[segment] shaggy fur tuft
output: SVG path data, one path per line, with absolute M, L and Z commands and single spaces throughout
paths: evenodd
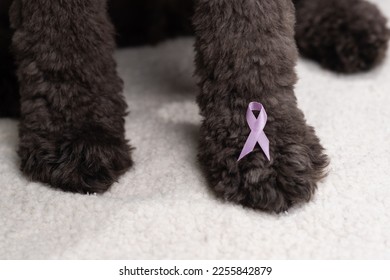
M 321 0 L 296 0 L 297 16 L 299 20 L 296 29 L 296 38 L 301 54 L 307 57 L 317 61 L 323 66 L 334 71 L 348 73 L 352 73 L 369 70 L 381 62 L 386 54 L 390 32 L 386 25 L 387 20 L 381 13 L 375 5 L 363 0 L 329 0 L 325 1 Z
M 22 0 L 14 0 L 10 15 L 12 26 L 15 30 L 13 41 L 13 48 L 18 66 L 18 74 L 21 98 L 20 147 L 21 169 L 31 179 L 47 183 L 54 187 L 67 191 L 86 193 L 102 192 L 108 189 L 132 164 L 130 149 L 124 136 L 124 118 L 127 107 L 122 95 L 122 82 L 116 72 L 116 65 L 112 56 L 114 49 L 113 29 L 107 17 L 105 1 L 87 0 L 48 1 L 44 0 L 27 1 Z
M 258 0 L 226 0 L 222 2 L 216 1 L 200 0 L 197 5 L 194 21 L 196 34 L 197 66 L 197 74 L 201 91 L 198 101 L 204 119 L 201 129 L 199 157 L 212 188 L 219 197 L 251 208 L 279 212 L 286 210 L 294 204 L 310 200 L 315 190 L 317 181 L 322 178 L 328 161 L 312 127 L 306 124 L 303 113 L 298 109 L 293 90 L 296 79 L 294 69 L 297 58 L 297 52 L 294 40 L 294 14 L 291 0 L 264 1 Z M 252 101 L 262 102 L 265 107 L 269 117 L 265 132 L 270 140 L 271 154 L 272 159 L 269 163 L 260 148 L 237 163 L 240 153 L 250 132 L 245 119 L 247 106 Z

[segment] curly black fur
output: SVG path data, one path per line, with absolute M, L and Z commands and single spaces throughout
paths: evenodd
M 204 119 L 201 129 L 199 157 L 213 189 L 217 195 L 227 200 L 239 203 L 252 208 L 279 212 L 286 210 L 293 204 L 309 200 L 314 192 L 318 180 L 324 176 L 324 169 L 328 162 L 321 145 L 312 128 L 306 124 L 303 113 L 298 109 L 293 90 L 296 80 L 295 67 L 297 56 L 293 30 L 294 22 L 293 6 L 290 0 L 267 1 L 257 0 L 237 0 L 213 1 L 204 0 L 198 2 L 195 14 L 194 23 L 196 35 L 197 65 L 197 73 L 201 90 L 198 101 Z M 267 110 L 269 117 L 265 131 L 270 141 L 272 161 L 268 161 L 260 149 L 238 162 L 236 162 L 250 132 L 245 117 L 247 106 L 252 101 L 262 102 Z
M 349 73 L 370 70 L 382 61 L 386 53 L 389 36 L 389 31 L 386 25 L 387 21 L 376 6 L 364 0 L 293 0 L 296 10 L 297 21 L 296 30 L 296 39 L 300 53 L 304 56 L 319 62 L 323 66 L 334 71 Z M 131 1 L 117 0 L 110 0 L 111 6 L 110 12 L 118 32 L 118 42 L 121 46 L 148 43 L 156 43 L 165 39 L 181 35 L 192 35 L 190 18 L 192 17 L 194 8 L 194 0 L 135 0 Z
M 116 72 L 112 53 L 114 49 L 114 33 L 106 11 L 109 10 L 117 28 L 117 40 L 120 45 L 155 43 L 167 37 L 191 34 L 190 17 L 194 12 L 194 0 L 111 0 L 108 8 L 105 0 L 33 0 L 14 0 L 10 15 L 14 31 L 12 47 L 16 60 L 21 99 L 20 106 L 14 64 L 10 56 L 9 49 L 12 33 L 6 16 L 11 0 L 1 0 L 0 8 L 0 116 L 16 116 L 21 108 L 20 138 L 19 152 L 22 171 L 33 180 L 44 182 L 63 190 L 82 193 L 103 192 L 132 165 L 129 146 L 124 135 L 124 118 L 127 108 L 122 95 L 122 82 Z M 313 128 L 307 125 L 303 113 L 298 109 L 293 90 L 296 79 L 294 69 L 297 57 L 297 50 L 294 38 L 294 8 L 291 0 L 227 0 L 221 1 L 197 0 L 194 21 L 197 57 L 196 62 L 201 92 L 198 101 L 204 119 L 201 129 L 199 158 L 213 189 L 218 196 L 252 208 L 280 212 L 294 204 L 311 198 L 328 162 Z M 317 60 L 324 66 L 337 71 L 354 72 L 371 68 L 383 59 L 389 37 L 385 19 L 376 7 L 362 0 L 293 0 L 298 18 L 296 39 L 302 54 Z M 265 131 L 271 143 L 271 162 L 267 161 L 260 149 L 237 162 L 237 158 L 249 133 L 245 118 L 246 107 L 250 101 L 258 101 L 264 104 L 269 116 Z
M 122 174 L 131 166 L 130 149 L 124 136 L 124 118 L 127 108 L 122 95 L 122 82 L 115 71 L 116 65 L 112 56 L 114 49 L 113 29 L 108 19 L 106 11 L 105 1 L 87 0 L 50 1 L 44 0 L 27 1 L 22 0 L 14 0 L 10 13 L 11 23 L 15 31 L 13 39 L 13 48 L 18 66 L 18 74 L 21 98 L 21 111 L 19 155 L 21 159 L 21 169 L 31 179 L 43 182 L 66 191 L 86 193 L 104 192 Z
M 329 0 L 325 1 L 321 0 L 296 0 L 296 4 L 297 16 L 299 20 L 296 29 L 296 40 L 299 48 L 302 55 L 317 61 L 323 66 L 334 71 L 349 73 L 369 70 L 382 61 L 387 51 L 390 32 L 386 25 L 387 21 L 375 5 L 363 0 Z
M 361 0 L 293 0 L 296 7 L 297 20 L 296 35 L 296 40 L 301 54 L 319 62 L 325 67 L 336 71 L 349 73 L 368 70 L 375 66 L 382 61 L 386 53 L 389 36 L 389 32 L 386 26 L 386 20 L 380 12 L 374 5 Z M 116 39 L 119 46 L 124 46 L 144 44 L 155 44 L 167 38 L 186 35 L 192 35 L 191 19 L 194 8 L 194 0 L 109 0 L 109 12 L 116 28 Z M 0 54 L 2 63 L 0 67 L 0 117 L 17 117 L 19 113 L 19 102 L 18 87 L 15 75 L 15 68 L 9 50 L 11 32 L 8 21 L 8 10 L 12 0 L 1 0 L 0 5 Z

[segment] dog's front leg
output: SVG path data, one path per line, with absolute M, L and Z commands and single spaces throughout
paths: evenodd
M 33 180 L 44 182 L 66 191 L 86 193 L 103 192 L 123 173 L 131 166 L 130 150 L 124 135 L 124 120 L 126 105 L 121 94 L 122 82 L 116 72 L 116 65 L 112 56 L 114 48 L 113 28 L 107 17 L 105 0 L 15 0 L 10 12 L 10 17 L 15 33 L 13 39 L 13 50 L 18 66 L 18 77 L 20 86 L 21 102 L 20 143 L 19 151 L 22 171 Z
M 295 66 L 297 58 L 297 51 L 294 39 L 294 10 L 291 0 L 197 0 L 194 22 L 196 35 L 197 71 L 201 91 L 198 100 L 204 120 L 201 128 L 200 159 L 212 187 L 218 196 L 252 208 L 280 212 L 296 203 L 309 200 L 312 196 L 319 179 L 323 177 L 327 159 L 313 128 L 307 125 L 303 114 L 298 108 L 293 89 L 296 82 Z M 247 108 L 250 102 L 261 102 L 268 115 L 268 121 L 263 131 L 269 140 L 270 161 L 260 147 L 256 146 L 253 152 L 238 161 L 240 155 L 251 132 L 246 119 Z M 256 138 L 257 133 L 253 127 Z

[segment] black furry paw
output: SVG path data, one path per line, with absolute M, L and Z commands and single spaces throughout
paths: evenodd
M 124 173 L 131 167 L 132 163 L 130 155 L 130 149 L 126 140 L 120 137 L 114 136 L 98 127 L 88 127 L 87 129 L 73 130 L 69 133 L 64 132 L 60 135 L 41 135 L 31 132 L 23 131 L 20 141 L 19 153 L 21 160 L 21 169 L 31 180 L 42 182 L 65 191 L 83 193 L 103 193 Z
M 376 6 L 366 1 L 358 0 L 330 0 L 326 1 L 318 0 L 312 1 L 297 1 L 296 7 L 297 15 L 296 40 L 301 54 L 309 58 L 317 61 L 324 67 L 337 72 L 351 73 L 369 70 L 381 62 L 385 56 L 387 50 L 390 31 L 386 26 L 387 20 L 382 14 Z
M 270 142 L 270 162 L 258 145 L 253 152 L 237 162 L 250 131 L 246 122 L 245 116 L 248 103 L 237 100 L 230 108 L 214 108 L 213 112 L 206 116 L 201 128 L 200 152 L 199 157 L 212 188 L 218 197 L 252 208 L 278 213 L 286 210 L 294 204 L 310 200 L 315 191 L 317 182 L 325 176 L 324 170 L 328 163 L 327 155 L 325 155 L 313 128 L 307 125 L 301 111 L 297 109 L 293 101 L 285 104 L 289 106 L 271 106 L 271 104 L 263 103 L 268 114 L 268 122 L 264 130 Z

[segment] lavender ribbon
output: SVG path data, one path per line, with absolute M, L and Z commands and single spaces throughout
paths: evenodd
M 270 162 L 269 141 L 266 135 L 263 131 L 267 122 L 267 114 L 262 104 L 257 102 L 251 102 L 248 107 L 246 115 L 247 122 L 251 130 L 251 132 L 246 142 L 238 160 L 239 161 L 253 151 L 257 142 Z M 259 111 L 259 115 L 257 119 L 252 111 Z

